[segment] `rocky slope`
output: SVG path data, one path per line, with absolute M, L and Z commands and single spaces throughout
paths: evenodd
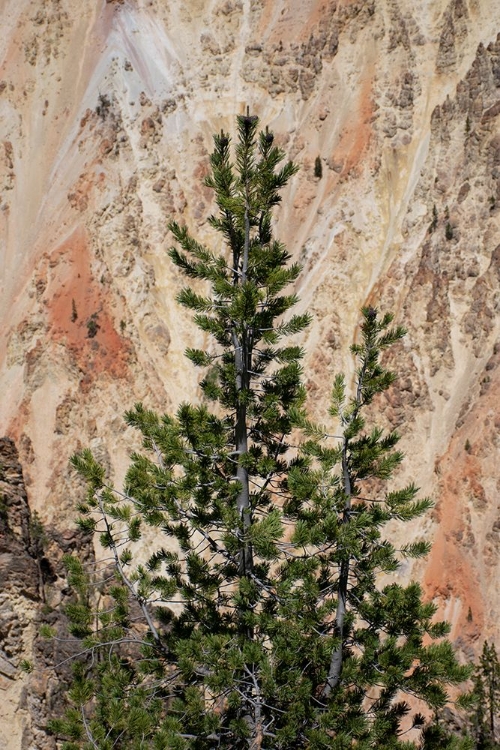
M 38 623 L 65 596 L 59 561 L 63 552 L 83 545 L 71 527 L 79 486 L 67 463 L 70 454 L 89 444 L 119 480 L 135 437 L 122 423 L 122 411 L 137 400 L 168 411 L 196 393 L 196 373 L 183 361 L 183 349 L 200 336 L 173 301 L 181 280 L 166 258 L 168 219 L 185 221 L 201 239 L 209 239 L 210 192 L 201 186 L 214 131 L 233 128 L 234 118 L 248 103 L 301 167 L 279 211 L 278 231 L 304 269 L 297 287 L 304 307 L 315 315 L 304 341 L 311 412 L 323 416 L 333 373 L 351 368 L 346 352 L 355 335 L 359 307 L 367 302 L 392 310 L 410 330 L 402 347 L 392 355 L 401 380 L 382 405 L 388 421 L 400 429 L 408 456 L 403 472 L 437 500 L 433 515 L 414 528 L 435 542 L 430 557 L 413 570 L 453 624 L 452 636 L 467 655 L 477 651 L 485 638 L 498 639 L 500 535 L 498 445 L 500 378 L 500 225 L 500 0 L 131 0 L 3 0 L 0 45 L 0 383 L 0 434 L 13 440 L 20 456 L 29 505 L 21 512 L 42 522 L 46 548 L 34 550 L 27 521 L 8 520 L 8 550 L 1 553 L 2 588 L 0 677 L 0 746 L 7 749 L 51 747 L 41 728 L 54 703 L 53 686 L 43 669 L 43 654 L 33 640 Z M 39 665 L 30 676 L 20 675 L 16 668 L 24 656 Z M 13 560 L 22 562 L 32 588 L 21 587 Z M 313 176 L 316 156 L 322 158 L 322 178 Z

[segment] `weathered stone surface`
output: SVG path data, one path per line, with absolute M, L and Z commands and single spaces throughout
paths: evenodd
M 37 542 L 32 537 L 31 520 L 21 466 L 18 459 L 18 454 L 12 439 L 0 438 L 0 577 L 2 582 L 0 596 L 0 747 L 14 746 L 13 741 L 20 743 L 25 734 L 20 726 L 13 734 L 11 723 L 14 712 L 19 709 L 29 724 L 31 718 L 22 703 L 23 696 L 22 679 L 19 669 L 20 661 L 30 653 L 33 635 L 32 620 L 37 618 L 40 605 L 42 583 L 37 558 Z
M 44 727 L 48 719 L 61 711 L 61 692 L 70 675 L 70 663 L 64 661 L 75 653 L 78 644 L 67 639 L 66 622 L 60 605 L 69 594 L 61 565 L 62 555 L 78 550 L 85 560 L 89 560 L 89 545 L 79 532 L 73 531 L 62 533 L 43 527 L 37 516 L 31 513 L 18 453 L 13 440 L 0 437 L 0 576 L 2 584 L 0 594 L 0 747 L 24 748 L 33 747 L 49 750 L 56 747 L 55 740 L 48 735 Z M 52 625 L 63 638 L 61 642 L 43 640 L 37 635 L 42 622 Z M 20 670 L 20 663 L 26 660 L 32 663 L 32 670 L 28 675 Z M 57 671 L 59 682 L 54 677 L 54 667 L 61 662 L 65 662 Z

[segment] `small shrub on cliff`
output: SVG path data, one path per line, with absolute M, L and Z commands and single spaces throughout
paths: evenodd
M 97 533 L 113 559 L 114 581 L 96 589 L 76 557 L 67 560 L 75 601 L 68 610 L 73 636 L 81 638 L 84 655 L 76 666 L 66 719 L 52 723 L 53 731 L 68 738 L 64 748 L 224 748 L 409 749 L 404 732 L 413 728 L 421 747 L 457 747 L 435 721 L 426 726 L 417 704 L 438 711 L 447 701 L 446 685 L 461 682 L 468 672 L 458 665 L 446 636 L 448 625 L 434 620 L 435 605 L 423 602 L 419 584 L 379 583 L 379 573 L 395 574 L 402 559 L 424 556 L 430 547 L 426 542 L 409 542 L 397 550 L 383 530 L 390 521 L 405 523 L 424 514 L 432 504 L 413 486 L 387 488 L 387 482 L 403 459 L 396 434 L 373 425 L 372 401 L 393 383 L 396 375 L 383 366 L 380 355 L 402 337 L 405 331 L 372 307 L 363 309 L 358 342 L 351 348 L 357 371 L 352 388 L 340 374 L 333 381 L 329 426 L 313 424 L 307 417 L 301 363 L 303 352 L 293 338 L 309 324 L 309 315 L 290 313 L 298 298 L 286 289 L 297 280 L 300 270 L 273 232 L 272 216 L 283 189 L 296 170 L 267 131 L 258 135 L 256 117 L 238 117 L 238 137 L 233 158 L 228 134 L 216 135 L 207 185 L 214 190 L 218 212 L 208 220 L 219 237 L 215 251 L 201 244 L 175 222 L 169 224 L 176 243 L 169 256 L 186 278 L 207 283 L 206 295 L 187 286 L 177 298 L 211 342 L 206 349 L 187 349 L 186 356 L 203 371 L 201 404 L 183 403 L 175 415 L 159 415 L 137 404 L 125 417 L 143 436 L 143 452 L 133 454 L 123 489 L 114 488 L 88 449 L 75 456 L 72 462 L 88 483 L 88 494 L 80 506 L 82 528 Z M 142 542 L 143 527 L 155 528 L 155 542 Z
M 321 159 L 319 155 L 318 155 L 315 160 L 314 171 L 314 176 L 319 179 L 323 178 L 322 177 L 323 172 Z
M 429 226 L 428 230 L 430 233 L 434 232 L 437 227 L 438 221 L 438 214 L 437 209 L 435 204 L 433 205 L 432 216 L 432 220 Z
M 100 327 L 99 323 L 97 321 L 97 313 L 93 313 L 87 321 L 87 338 L 94 338 L 97 334 Z

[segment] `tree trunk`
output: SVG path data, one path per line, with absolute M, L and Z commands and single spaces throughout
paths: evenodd
M 246 401 L 241 402 L 240 395 L 250 388 L 251 351 L 248 327 L 245 320 L 240 340 L 235 333 L 233 338 L 236 373 L 236 388 L 239 400 L 236 408 L 235 447 L 238 458 L 236 477 L 241 485 L 241 489 L 237 499 L 237 510 L 242 521 L 243 533 L 243 544 L 240 554 L 240 575 L 247 576 L 253 572 L 253 556 L 252 547 L 248 539 L 248 534 L 252 521 L 248 471 L 242 464 L 242 459 L 248 451 L 248 430 Z M 245 284 L 247 275 L 250 238 L 250 229 L 249 208 L 247 204 L 245 212 L 245 234 L 241 275 L 237 282 Z
M 332 653 L 329 671 L 326 684 L 323 690 L 323 697 L 328 698 L 333 690 L 339 682 L 342 670 L 343 660 L 344 632 L 344 624 L 346 612 L 348 580 L 350 565 L 350 558 L 349 557 L 341 562 L 339 581 L 338 601 L 335 620 L 336 624 L 336 633 L 340 640 L 338 647 Z M 342 458 L 343 482 L 344 486 L 345 500 L 343 519 L 343 524 L 348 523 L 350 517 L 352 490 L 347 457 L 347 441 L 344 439 Z

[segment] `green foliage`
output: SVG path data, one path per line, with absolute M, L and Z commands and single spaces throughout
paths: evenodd
M 19 664 L 19 669 L 23 672 L 28 673 L 28 674 L 32 672 L 34 668 L 33 664 L 29 660 L 23 659 Z
M 404 701 L 407 694 L 436 711 L 447 702 L 446 685 L 459 683 L 467 676 L 445 638 L 448 626 L 434 620 L 435 606 L 423 602 L 419 584 L 403 586 L 391 579 L 403 558 L 417 558 L 429 551 L 426 541 L 415 541 L 397 550 L 384 531 L 389 521 L 412 522 L 431 507 L 413 484 L 391 491 L 385 486 L 402 460 L 398 434 L 373 425 L 373 402 L 395 382 L 395 375 L 384 366 L 383 353 L 405 334 L 389 315 L 363 308 L 359 340 L 351 349 L 357 363 L 353 388 L 341 374 L 334 381 L 330 413 L 332 427 L 317 426 L 307 417 L 301 367 L 302 349 L 291 339 L 309 324 L 309 315 L 289 314 L 298 299 L 287 291 L 301 270 L 273 234 L 272 213 L 296 167 L 285 159 L 269 131 L 257 133 L 257 117 L 240 117 L 233 158 L 228 134 L 215 135 L 208 186 L 214 189 L 218 212 L 208 220 L 226 249 L 216 253 L 195 240 L 186 228 L 172 221 L 170 228 L 176 243 L 169 256 L 187 278 L 206 282 L 205 294 L 188 286 L 179 295 L 179 303 L 194 312 L 194 321 L 212 340 L 206 350 L 188 349 L 187 358 L 205 371 L 201 381 L 202 404 L 182 404 L 175 415 L 159 415 L 138 404 L 126 414 L 127 423 L 142 433 L 143 452 L 133 454 L 122 491 L 110 486 L 102 467 L 87 449 L 73 458 L 73 465 L 87 481 L 88 494 L 80 506 L 80 526 L 97 534 L 115 563 L 102 582 L 74 557 L 66 558 L 69 581 L 76 595 L 67 610 L 72 635 L 80 639 L 86 656 L 76 664 L 66 717 L 50 725 L 70 748 L 309 748 L 390 748 L 404 750 L 413 747 L 401 734 L 411 727 L 422 732 L 422 747 L 458 747 L 435 722 L 429 725 Z M 143 527 L 155 529 L 154 543 L 142 541 Z
M 500 664 L 494 643 L 484 642 L 481 656 L 474 672 L 473 679 L 473 688 L 468 697 L 468 721 L 470 734 L 474 740 L 473 749 L 478 750 L 499 750 L 500 746 Z
M 314 169 L 314 175 L 317 179 L 321 179 L 323 172 L 321 159 L 319 155 L 318 155 L 315 160 Z
M 100 326 L 97 320 L 97 313 L 93 313 L 89 319 L 88 319 L 86 324 L 87 328 L 87 338 L 94 338 L 97 334 Z
M 31 542 L 37 550 L 42 550 L 46 546 L 48 541 L 45 530 L 37 512 L 33 510 L 29 523 L 29 527 Z
M 40 635 L 44 638 L 52 638 L 54 637 L 56 632 L 53 628 L 46 624 L 43 624 L 40 628 L 40 632 L 39 630 Z
M 428 230 L 429 232 L 430 233 L 434 232 L 437 227 L 438 223 L 438 214 L 437 209 L 435 204 L 433 205 L 432 216 L 432 220 Z

